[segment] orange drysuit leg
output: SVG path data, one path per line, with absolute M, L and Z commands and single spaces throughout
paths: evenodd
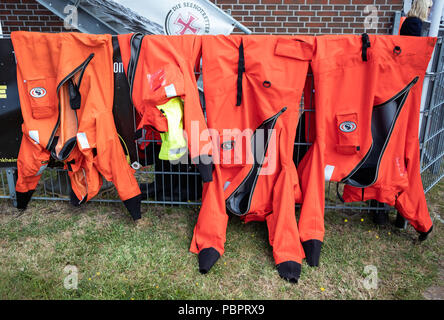
M 220 166 L 216 165 L 213 171 L 213 181 L 210 183 L 205 183 L 203 189 L 202 198 L 203 200 L 197 222 L 193 232 L 193 237 L 191 243 L 190 251 L 199 255 L 199 271 L 206 274 L 224 252 L 224 246 L 226 239 L 226 229 L 228 220 L 228 216 L 225 209 L 225 200 L 222 182 L 223 180 L 221 175 Z
M 300 241 L 300 237 L 295 214 L 295 202 L 301 202 L 301 195 L 298 178 L 295 166 L 292 160 L 293 146 L 299 115 L 299 111 L 296 109 L 288 111 L 282 115 L 276 130 L 279 134 L 277 147 L 269 149 L 268 158 L 270 159 L 270 151 L 275 150 L 278 148 L 276 158 L 279 163 L 278 170 L 280 172 L 276 180 L 273 180 L 273 189 L 272 212 L 266 218 L 269 235 L 269 242 L 273 249 L 273 256 L 279 273 L 283 278 L 293 282 L 297 282 L 301 269 L 302 260 L 304 257 L 304 251 Z
M 266 219 L 269 235 L 269 242 L 273 249 L 273 255 L 279 274 L 284 278 L 292 282 L 297 282 L 301 271 L 302 258 L 305 256 L 300 242 L 299 235 L 295 213 L 295 199 L 293 190 L 295 189 L 294 181 L 291 176 L 288 169 L 282 169 L 274 187 L 273 198 L 273 213 L 269 214 Z
M 311 266 L 318 266 L 325 231 L 324 226 L 325 190 L 323 163 L 325 163 L 321 145 L 316 140 L 302 160 L 297 169 L 302 192 L 302 201 L 301 210 L 298 227 L 302 244 L 303 245 L 307 263 Z M 316 133 L 319 134 L 319 128 Z

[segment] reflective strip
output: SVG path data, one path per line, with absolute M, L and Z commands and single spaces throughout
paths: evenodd
M 169 150 L 169 154 L 173 156 L 183 154 L 187 151 L 187 148 L 179 148 L 175 149 L 171 149 Z
M 176 97 L 177 95 L 177 94 L 174 84 L 170 84 L 170 85 L 164 87 L 165 92 L 167 97 L 169 98 Z
M 86 133 L 82 132 L 78 132 L 80 133 L 77 133 L 77 139 L 81 147 L 81 149 L 89 149 L 90 147 L 88 140 L 86 136 Z
M 330 181 L 334 170 L 336 166 L 326 165 L 324 172 L 325 176 L 325 181 Z
M 42 165 L 39 170 L 36 174 L 35 176 L 38 176 L 42 174 L 45 169 L 46 169 L 48 165 L 46 164 L 44 165 Z
M 226 190 L 231 183 L 230 181 L 226 181 L 224 184 L 224 192 Z
M 29 133 L 29 137 L 33 140 L 34 140 L 36 144 L 39 144 L 39 134 L 37 130 L 30 130 Z

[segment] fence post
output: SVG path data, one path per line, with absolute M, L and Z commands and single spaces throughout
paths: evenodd
M 12 201 L 13 201 L 14 207 L 17 207 L 17 203 L 15 186 L 14 171 L 16 169 L 12 168 L 8 168 L 6 169 L 7 183 L 8 181 L 9 194 Z
M 435 0 L 433 4 L 432 11 L 431 16 L 432 14 L 432 20 L 430 26 L 429 33 L 428 31 L 428 36 L 433 37 L 437 37 L 439 33 L 440 23 L 443 9 L 444 5 L 444 0 Z M 421 111 L 420 117 L 419 128 L 419 135 L 421 130 L 423 118 L 423 114 L 425 107 L 428 92 L 429 92 L 430 77 L 424 77 L 423 87 L 421 101 L 421 107 L 420 111 Z M 432 66 L 436 52 L 434 50 L 427 69 L 427 75 L 432 71 Z

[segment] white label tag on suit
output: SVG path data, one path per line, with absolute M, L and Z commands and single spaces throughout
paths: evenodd
M 77 139 L 81 147 L 81 149 L 89 149 L 90 147 L 88 140 L 85 133 L 84 132 L 81 132 L 77 133 Z
M 325 181 L 330 181 L 334 170 L 336 166 L 326 165 L 324 172 L 325 176 Z
M 170 84 L 170 85 L 164 87 L 165 92 L 167 97 L 169 98 L 176 97 L 177 95 L 177 94 L 174 84 Z
M 33 140 L 34 140 L 36 144 L 39 144 L 39 132 L 36 130 L 30 130 L 29 133 L 29 137 Z

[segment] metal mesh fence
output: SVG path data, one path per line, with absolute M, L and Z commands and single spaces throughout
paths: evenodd
M 426 107 L 423 113 L 423 123 L 421 145 L 421 173 L 425 192 L 427 192 L 444 177 L 444 86 L 444 59 L 443 36 L 444 30 L 440 30 L 441 37 L 438 40 L 435 50 L 436 51 L 433 63 L 433 71 L 428 74 L 430 78 L 431 83 L 428 94 Z

